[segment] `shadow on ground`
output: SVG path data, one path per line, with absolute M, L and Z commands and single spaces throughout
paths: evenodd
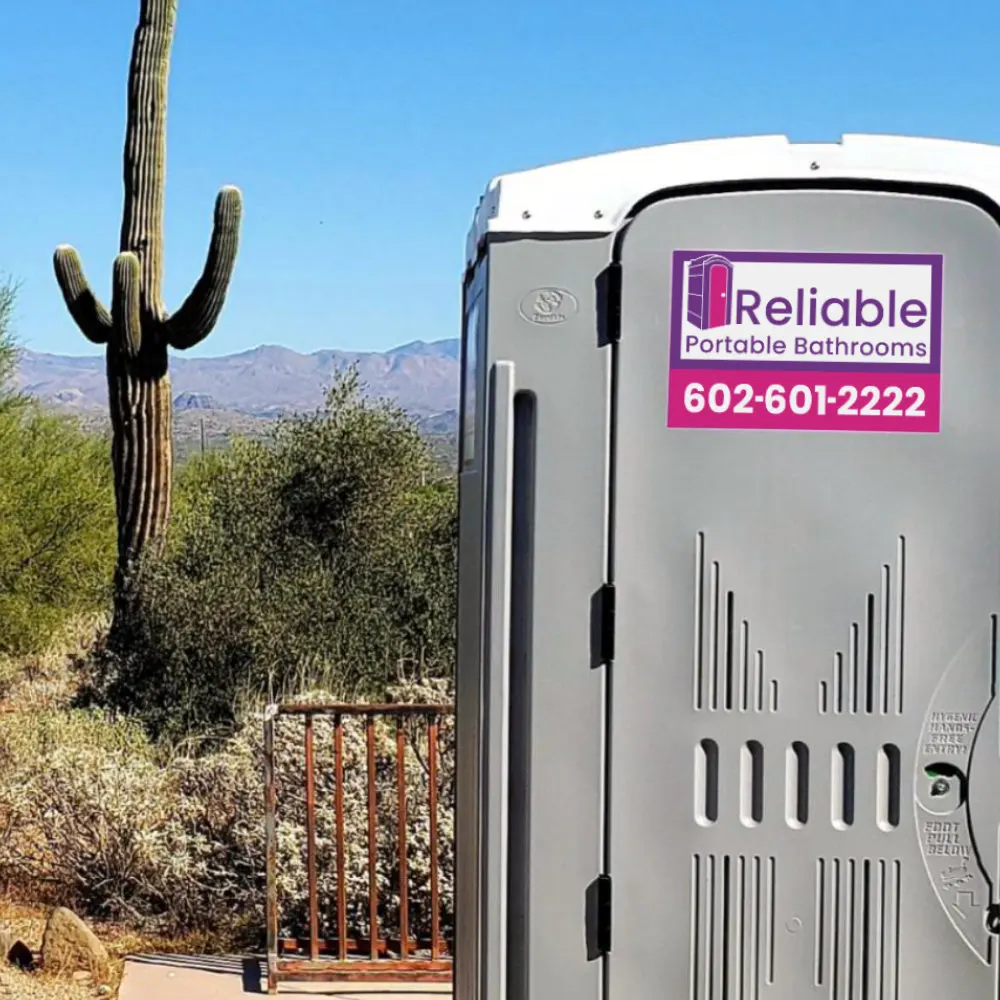
M 238 976 L 242 978 L 243 993 L 262 994 L 266 992 L 261 982 L 264 966 L 262 958 L 235 956 L 193 956 L 164 954 L 128 956 L 129 964 L 188 970 L 194 972 L 211 973 L 233 977 Z
M 125 1000 L 156 1000 L 179 997 L 183 1000 L 210 1000 L 250 995 L 267 995 L 264 980 L 265 965 L 262 957 L 232 956 L 198 956 L 154 954 L 128 956 L 121 997 Z M 323 995 L 348 1000 L 360 997 L 366 1000 L 381 1000 L 385 998 L 446 1000 L 452 995 L 448 987 L 405 983 L 338 983 L 308 984 L 282 983 L 279 990 L 281 996 Z

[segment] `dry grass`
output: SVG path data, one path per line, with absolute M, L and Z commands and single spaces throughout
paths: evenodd
M 108 983 L 98 984 L 88 980 L 78 981 L 71 978 L 48 975 L 43 972 L 27 973 L 6 966 L 0 967 L 0 997 L 10 997 L 19 1000 L 91 1000 L 96 997 L 116 997 L 124 968 L 124 955 L 100 929 L 95 929 L 112 954 L 111 972 Z M 42 937 L 47 917 L 47 911 L 34 907 L 0 901 L 0 923 L 36 952 L 40 949 Z
M 105 632 L 108 622 L 104 617 L 85 617 L 71 622 L 53 641 L 43 654 L 14 659 L 0 655 L 0 712 L 26 712 L 58 709 L 66 707 L 77 692 L 81 679 L 77 666 Z
M 0 999 L 15 998 L 19 1000 L 93 1000 L 98 997 L 110 1000 L 117 996 L 124 971 L 125 957 L 137 954 L 209 954 L 219 950 L 220 941 L 200 935 L 169 939 L 138 934 L 132 930 L 112 924 L 92 923 L 92 928 L 110 953 L 111 965 L 109 982 L 102 984 L 47 975 L 42 971 L 30 974 L 0 965 Z M 0 925 L 8 929 L 36 952 L 40 949 L 43 933 L 49 910 L 0 899 Z

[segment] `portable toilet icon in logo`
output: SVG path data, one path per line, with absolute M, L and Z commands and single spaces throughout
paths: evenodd
M 706 254 L 691 261 L 688 266 L 687 312 L 689 321 L 699 329 L 704 330 L 729 325 L 732 319 L 732 298 L 731 293 L 733 266 L 729 260 L 717 254 Z

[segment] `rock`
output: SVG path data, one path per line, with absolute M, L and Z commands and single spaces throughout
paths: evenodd
M 0 927 L 0 964 L 5 962 L 22 969 L 29 971 L 34 968 L 35 962 L 33 953 L 24 943 L 4 928 Z
M 63 972 L 88 971 L 99 979 L 107 975 L 109 964 L 109 956 L 104 946 L 89 927 L 70 910 L 60 907 L 52 912 L 44 932 L 41 951 L 42 965 L 45 970 L 58 973 Z
M 85 983 L 92 980 L 92 974 L 88 971 L 79 970 L 79 971 L 74 972 L 72 977 L 75 982 Z

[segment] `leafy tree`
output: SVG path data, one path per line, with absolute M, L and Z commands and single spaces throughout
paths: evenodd
M 418 663 L 427 677 L 447 675 L 453 668 L 456 513 L 454 481 L 437 479 L 437 462 L 409 416 L 393 405 L 365 400 L 353 371 L 336 380 L 321 411 L 281 421 L 268 442 L 237 442 L 231 450 L 191 460 L 179 482 L 174 534 L 163 556 L 147 561 L 141 571 L 138 604 L 121 654 L 107 663 L 101 689 L 116 707 L 140 713 L 155 733 L 180 735 L 235 724 L 242 699 L 321 686 L 346 696 L 379 692 L 398 678 L 402 663 Z

